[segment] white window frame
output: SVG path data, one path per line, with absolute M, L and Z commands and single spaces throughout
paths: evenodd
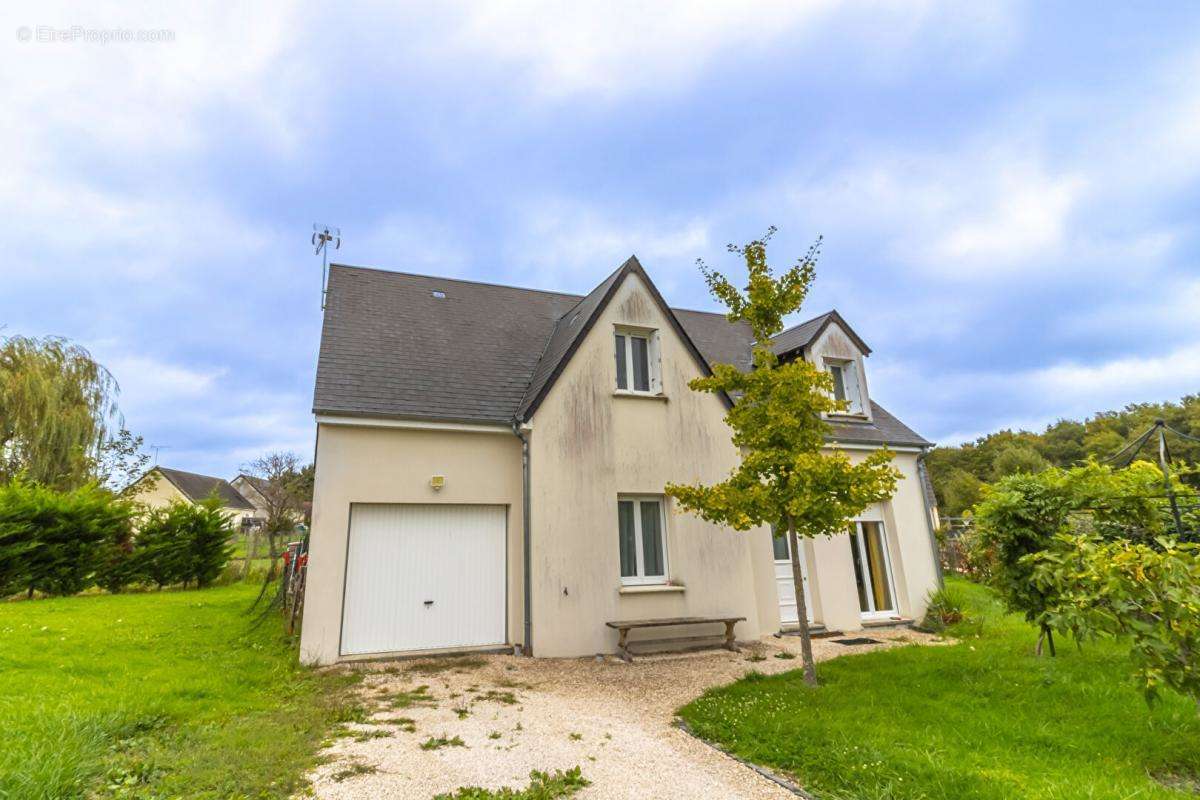
M 636 575 L 630 576 L 621 576 L 622 586 L 665 585 L 669 583 L 668 539 L 666 505 L 665 497 L 660 495 L 628 495 L 622 494 L 617 497 L 618 502 L 634 502 L 634 536 Z M 659 508 L 663 575 L 646 576 L 645 572 L 641 506 L 642 502 L 657 502 Z M 618 512 L 617 526 L 618 542 L 618 573 L 620 570 L 620 520 Z
M 861 416 L 866 415 L 861 376 L 856 360 L 836 359 L 825 359 L 826 371 L 832 375 L 835 367 L 841 371 L 843 388 L 845 399 L 850 405 L 845 411 L 830 412 L 834 414 Z M 853 393 L 849 390 L 853 387 Z
M 892 600 L 893 609 L 875 609 L 874 598 L 868 583 L 866 594 L 869 610 L 861 610 L 861 618 L 865 620 L 888 619 L 899 616 L 899 600 L 897 595 L 890 553 L 891 547 L 888 540 L 886 524 L 882 521 L 874 519 L 861 519 L 853 521 L 854 531 L 850 534 L 854 539 L 859 551 L 861 561 L 865 569 L 870 569 L 867 553 L 864 528 L 864 523 L 878 524 L 882 543 L 887 583 Z M 854 579 L 857 584 L 858 577 L 856 573 Z M 852 558 L 851 569 L 855 569 Z
M 657 330 L 622 326 L 616 326 L 614 330 L 614 370 L 616 369 L 615 352 L 615 335 L 624 337 L 626 377 L 627 388 L 619 387 L 619 374 L 614 372 L 615 377 L 614 384 L 616 393 L 638 395 L 662 395 L 660 351 L 660 338 Z M 648 390 L 641 390 L 634 388 L 633 348 L 632 342 L 634 338 L 646 340 Z

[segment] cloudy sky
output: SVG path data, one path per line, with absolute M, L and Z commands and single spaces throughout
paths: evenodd
M 1200 387 L 1200 4 L 791 2 L 761 4 L 497 2 L 328 9 L 317 5 L 257 4 L 254 11 L 204 11 L 196 4 L 96 4 L 87 11 L 6 5 L 0 37 L 2 272 L 0 276 L 0 334 L 63 335 L 81 342 L 116 374 L 127 424 L 176 467 L 226 476 L 268 448 L 312 451 L 311 393 L 320 322 L 320 265 L 308 244 L 313 221 L 341 225 L 344 263 L 585 293 L 625 258 L 636 252 L 671 304 L 714 309 L 693 264 L 698 257 L 732 269 L 723 247 L 780 226 L 772 251 L 781 263 L 798 256 L 819 233 L 826 242 L 808 315 L 837 307 L 875 351 L 867 366 L 874 397 L 927 437 L 949 444 L 1004 426 L 1035 427 L 1136 401 L 1173 399 Z M 129 30 L 132 41 L 97 41 L 93 30 Z

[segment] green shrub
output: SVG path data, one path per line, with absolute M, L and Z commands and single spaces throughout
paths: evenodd
M 0 486 L 0 594 L 7 595 L 19 591 L 64 595 L 74 594 L 92 585 L 95 575 L 104 570 L 108 559 L 129 541 L 132 504 L 93 483 L 63 493 L 17 478 Z
M 1068 470 L 1052 468 L 1037 474 L 1019 473 L 1004 478 L 988 489 L 982 502 L 975 509 L 976 535 L 974 548 L 976 558 L 987 563 L 987 580 L 997 589 L 1011 610 L 1023 613 L 1030 622 L 1040 621 L 1043 636 L 1050 641 L 1053 654 L 1052 626 L 1045 624 L 1046 613 L 1059 602 L 1057 582 L 1034 579 L 1035 555 L 1051 550 L 1058 536 L 1082 534 L 1106 541 L 1134 541 L 1151 544 L 1174 527 L 1168 505 L 1163 500 L 1163 473 L 1154 465 L 1140 461 L 1122 470 L 1091 462 Z M 1194 491 L 1175 480 L 1172 488 L 1186 499 L 1194 496 Z
M 1165 686 L 1191 697 L 1200 708 L 1200 622 L 1200 545 L 1162 537 L 1152 545 L 1128 541 L 1105 542 L 1093 535 L 1064 535 L 1055 540 L 1055 546 L 1028 559 L 1038 584 L 1057 600 L 1037 620 L 1044 626 L 1073 633 L 1078 641 L 1100 636 L 1116 637 L 1129 641 L 1134 674 L 1148 701 L 1154 701 Z
M 192 583 L 199 587 L 211 585 L 222 573 L 233 552 L 230 540 L 234 532 L 232 524 L 222 512 L 220 500 L 214 496 L 195 504 L 178 501 L 164 508 L 150 510 L 143 518 L 133 548 L 133 570 L 137 576 L 160 587 L 176 583 Z
M 949 584 L 929 594 L 925 615 L 918 628 L 933 633 L 944 633 L 971 621 L 966 611 L 968 600 L 962 588 L 955 584 Z

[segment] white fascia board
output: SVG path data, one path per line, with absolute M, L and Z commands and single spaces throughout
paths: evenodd
M 513 434 L 512 428 L 506 425 L 444 422 L 335 415 L 317 414 L 316 419 L 317 425 L 333 425 L 367 427 L 478 433 Z

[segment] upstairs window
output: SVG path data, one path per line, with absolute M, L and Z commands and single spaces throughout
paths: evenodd
M 847 402 L 849 406 L 846 412 L 853 414 L 863 414 L 864 410 L 856 362 L 851 361 L 828 361 L 827 368 L 833 378 L 834 392 L 835 398 Z
M 619 391 L 638 393 L 657 394 L 661 392 L 661 384 L 657 351 L 657 333 L 650 331 L 619 330 L 615 334 L 615 350 L 617 385 Z

